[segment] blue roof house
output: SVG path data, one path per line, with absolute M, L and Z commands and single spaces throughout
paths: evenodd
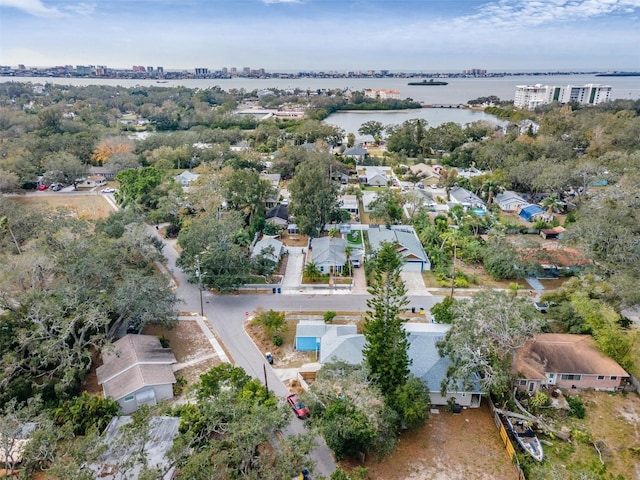
M 539 206 L 534 204 L 530 204 L 525 206 L 520 210 L 519 215 L 520 217 L 529 222 L 533 222 L 536 221 L 537 217 L 541 215 L 545 214 L 545 210 Z
M 327 324 L 322 320 L 300 320 L 296 327 L 295 344 L 295 349 L 299 351 L 320 351 L 321 340 L 326 334 L 331 333 L 335 336 L 339 336 L 357 333 L 357 326 L 352 324 L 344 325 L 337 325 Z

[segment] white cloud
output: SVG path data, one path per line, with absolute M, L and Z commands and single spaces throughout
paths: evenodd
M 42 17 L 58 17 L 62 16 L 62 12 L 58 9 L 54 7 L 47 7 L 42 0 L 0 0 L 0 6 L 4 6 L 16 8 L 35 16 Z
M 456 23 L 461 24 L 489 25 L 493 27 L 512 28 L 543 25 L 560 21 L 572 22 L 614 14 L 628 14 L 640 9 L 640 0 L 496 0 L 482 6 L 476 14 L 459 17 Z
M 96 8 L 96 3 L 92 3 L 80 2 L 80 3 L 68 5 L 64 7 L 65 10 L 77 15 L 85 16 L 89 16 L 95 12 Z

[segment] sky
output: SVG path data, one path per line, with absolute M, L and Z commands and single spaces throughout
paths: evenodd
M 0 64 L 9 66 L 104 65 L 114 68 L 130 68 L 134 65 L 164 66 L 165 70 L 204 67 L 214 70 L 235 67 L 263 68 L 268 71 L 326 71 L 381 70 L 423 72 L 458 72 L 465 69 L 478 68 L 490 71 L 547 71 L 640 70 L 640 0 L 93 0 L 0 0 Z

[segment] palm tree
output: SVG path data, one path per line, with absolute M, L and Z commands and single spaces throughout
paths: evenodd
M 554 194 L 543 199 L 540 203 L 542 207 L 546 208 L 549 216 L 551 218 L 553 217 L 553 213 L 559 213 L 562 208 L 562 204 L 559 200 Z
M 7 229 L 9 232 L 13 240 L 19 255 L 22 253 L 18 243 L 14 235 L 9 223 L 8 217 L 4 216 L 0 218 L 0 229 L 2 230 Z
M 350 245 L 346 245 L 344 251 L 346 260 L 346 264 L 345 265 L 348 269 L 350 276 L 352 272 L 350 261 L 350 260 L 353 250 L 353 249 Z
M 318 279 L 322 276 L 322 272 L 321 272 L 316 264 L 312 262 L 309 262 L 304 268 L 304 273 L 310 280 L 314 281 Z

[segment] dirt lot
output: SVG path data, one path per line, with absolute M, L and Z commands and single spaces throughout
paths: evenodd
M 488 480 L 514 480 L 518 477 L 502 444 L 488 407 L 484 405 L 478 409 L 466 409 L 459 415 L 450 414 L 441 409 L 439 414 L 433 414 L 421 429 L 402 435 L 396 451 L 389 457 L 380 462 L 372 460 L 363 465 L 368 469 L 367 480 L 465 480 L 469 479 Z M 345 464 L 343 468 L 350 469 L 358 464 Z
M 488 407 L 485 405 L 478 409 L 466 409 L 459 415 L 453 415 L 440 408 L 440 414 L 433 414 L 421 429 L 403 435 L 394 454 L 380 462 L 370 458 L 364 466 L 369 469 L 368 480 L 465 480 L 469 478 L 481 479 L 510 480 L 517 478 L 515 470 L 502 444 Z M 247 323 L 245 328 L 260 350 L 272 352 L 276 360 L 274 368 L 290 368 L 316 361 L 314 352 L 297 352 L 293 350 L 293 345 L 298 315 L 293 314 L 287 317 L 287 330 L 283 337 L 284 341 L 281 347 L 273 347 L 270 337 L 263 332 L 261 327 Z M 360 314 L 346 314 L 335 318 L 334 323 L 342 323 L 346 321 L 355 321 L 360 318 Z M 344 463 L 343 468 L 348 469 L 361 465 Z
M 113 208 L 109 204 L 102 195 L 82 195 L 58 193 L 52 194 L 44 193 L 35 195 L 11 197 L 22 204 L 45 207 L 54 210 L 59 208 L 63 208 L 73 213 L 76 218 L 84 219 L 105 218 L 113 212 Z
M 199 376 L 220 362 L 211 345 L 201 330 L 199 324 L 194 320 L 180 320 L 177 325 L 171 330 L 156 326 L 147 326 L 142 333 L 146 334 L 166 337 L 170 343 L 170 347 L 176 357 L 178 364 L 184 364 L 183 368 L 175 371 L 176 377 L 184 377 L 188 386 L 199 381 Z

